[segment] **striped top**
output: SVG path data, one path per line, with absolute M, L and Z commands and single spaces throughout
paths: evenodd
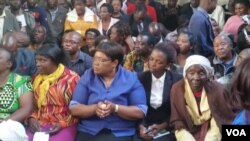
M 36 110 L 32 113 L 31 117 L 32 117 L 39 121 L 42 126 L 51 125 L 52 125 L 59 122 L 62 127 L 67 127 L 76 123 L 77 121 L 76 119 L 71 116 L 69 109 L 69 103 L 72 97 L 72 95 L 76 85 L 80 78 L 76 73 L 72 71 L 67 68 L 65 68 L 64 72 L 56 82 L 50 85 L 48 92 L 45 99 L 45 104 L 43 104 L 39 110 L 37 107 L 37 101 L 39 97 L 39 91 L 44 88 L 39 86 L 34 92 L 35 104 Z

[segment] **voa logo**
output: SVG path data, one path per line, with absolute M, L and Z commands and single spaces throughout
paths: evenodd
M 226 129 L 227 135 L 228 136 L 246 136 L 246 133 L 244 129 Z

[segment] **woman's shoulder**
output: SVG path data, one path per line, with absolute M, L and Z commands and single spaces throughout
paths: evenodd
M 23 82 L 31 81 L 31 77 L 26 75 L 20 75 L 16 73 L 12 73 L 9 77 L 13 77 L 14 81 L 14 82 L 18 82 L 22 81 Z
M 61 78 L 74 79 L 80 79 L 80 76 L 75 72 L 66 67 L 65 68 L 63 74 Z

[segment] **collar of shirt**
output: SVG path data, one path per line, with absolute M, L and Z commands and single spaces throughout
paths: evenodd
M 4 18 L 6 16 L 5 11 L 4 9 L 3 12 L 1 16 L 0 17 L 0 18 Z
M 58 11 L 58 7 L 54 10 L 49 10 L 50 14 L 53 15 L 54 14 L 55 15 Z
M 166 74 L 166 72 L 164 72 L 164 74 L 159 78 L 157 79 L 152 73 L 152 82 L 154 82 L 158 81 L 162 83 L 164 83 Z

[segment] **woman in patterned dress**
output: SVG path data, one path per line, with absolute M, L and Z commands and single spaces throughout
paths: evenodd
M 12 72 L 12 71 L 15 67 L 15 59 L 12 53 L 4 48 L 0 47 L 0 98 L 0 122 L 4 120 L 10 119 L 22 122 L 26 119 L 25 118 L 29 116 L 32 111 L 33 105 L 32 99 L 33 95 L 31 91 L 31 87 L 30 78 L 26 76 L 21 76 Z
M 36 63 L 38 74 L 34 78 L 33 82 L 34 92 L 34 105 L 35 107 L 33 112 L 29 119 L 27 120 L 29 129 L 27 132 L 29 137 L 29 141 L 33 141 L 33 133 L 42 131 L 50 134 L 49 141 L 59 141 L 63 140 L 68 141 L 73 141 L 76 133 L 76 124 L 77 120 L 71 115 L 68 106 L 72 96 L 73 92 L 78 81 L 80 79 L 78 75 L 74 72 L 65 67 L 62 63 L 64 62 L 64 54 L 62 50 L 55 44 L 46 44 L 37 50 L 36 55 Z

